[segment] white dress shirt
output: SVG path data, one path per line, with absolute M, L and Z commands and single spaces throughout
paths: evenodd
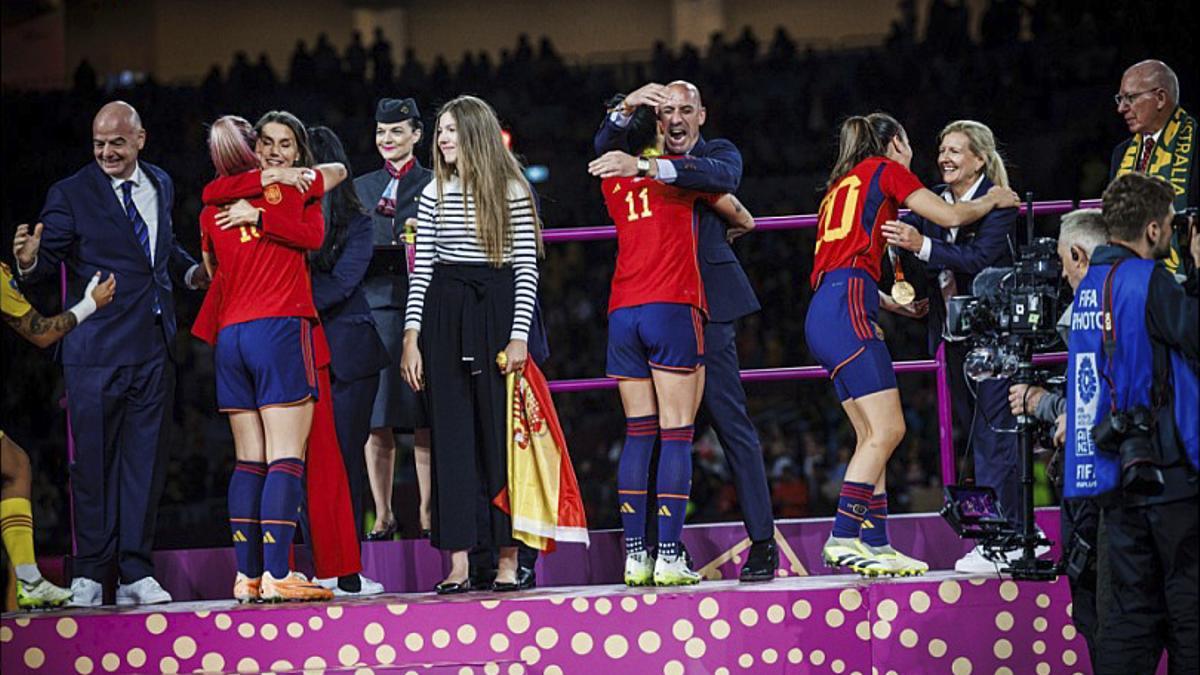
M 151 266 L 155 260 L 158 226 L 158 199 L 157 190 L 142 170 L 139 163 L 132 175 L 126 179 L 110 177 L 111 184 L 121 210 L 126 213 L 124 198 L 123 183 L 133 182 L 132 197 L 137 210 L 146 224 L 149 236 L 150 258 Z M 129 228 L 133 227 L 132 220 Z
M 980 175 L 961 200 L 962 201 L 972 201 L 978 197 L 977 193 L 986 175 L 982 171 Z M 920 250 L 917 253 L 917 257 L 923 261 L 928 262 L 931 253 L 932 245 L 932 241 L 929 236 L 924 236 Z M 952 190 L 948 187 L 941 195 L 944 200 L 949 204 L 953 204 L 957 201 Z M 953 244 L 956 240 L 959 228 L 948 228 L 948 242 Z

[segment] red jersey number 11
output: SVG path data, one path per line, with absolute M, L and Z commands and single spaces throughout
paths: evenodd
M 629 208 L 627 221 L 632 222 L 640 218 L 644 218 L 652 216 L 652 212 L 649 207 L 648 188 L 644 187 L 638 193 L 638 198 L 641 204 L 641 210 L 640 214 L 637 212 L 634 193 L 631 191 L 626 193 L 625 200 Z
M 823 242 L 832 242 L 845 238 L 850 232 L 854 224 L 860 188 L 862 183 L 860 178 L 852 174 L 847 176 L 833 189 L 826 195 L 820 206 L 818 223 L 820 236 L 817 242 L 815 251 L 819 251 Z M 834 227 L 829 227 L 838 196 L 844 189 L 846 193 L 842 205 L 840 223 Z

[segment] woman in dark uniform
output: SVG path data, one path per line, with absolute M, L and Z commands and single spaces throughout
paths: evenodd
M 423 125 L 414 99 L 381 99 L 377 105 L 375 144 L 384 161 L 384 167 L 361 176 L 354 180 L 358 198 L 371 215 L 373 222 L 373 241 L 376 246 L 397 246 L 405 243 L 405 223 L 416 218 L 418 197 L 433 175 L 416 160 L 414 149 L 421 139 Z M 414 435 L 414 452 L 420 495 L 420 528 L 424 534 L 430 529 L 429 508 L 430 440 L 420 396 L 404 383 L 397 368 L 387 368 L 381 374 L 370 422 L 371 432 L 365 446 L 366 464 L 375 504 L 376 521 L 368 539 L 390 539 L 396 530 L 396 520 L 392 510 L 392 488 L 395 457 L 394 430 L 411 430 Z M 367 273 L 363 288 L 378 330 L 394 363 L 399 364 L 402 348 L 403 316 L 407 293 L 409 270 L 402 255 L 377 253 Z

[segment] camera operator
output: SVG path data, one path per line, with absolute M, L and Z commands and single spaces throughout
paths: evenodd
M 1200 671 L 1197 538 L 1200 518 L 1196 471 L 1200 460 L 1197 363 L 1200 359 L 1200 302 L 1181 287 L 1159 262 L 1171 249 L 1174 192 L 1166 181 L 1134 172 L 1114 179 L 1103 195 L 1103 215 L 1110 245 L 1097 247 L 1075 295 L 1068 346 L 1065 498 L 1096 497 L 1101 509 L 1112 590 L 1102 617 L 1095 665 L 1097 673 L 1152 673 L 1166 648 L 1170 673 Z
M 1067 571 L 1072 596 L 1074 625 L 1087 641 L 1089 654 L 1095 664 L 1096 638 L 1099 626 L 1097 595 L 1097 535 L 1099 508 L 1093 499 L 1080 497 L 1063 501 L 1060 511 L 1062 525 L 1063 559 L 1068 562 Z M 1096 248 L 1106 243 L 1107 235 L 1101 209 L 1077 209 L 1062 217 L 1057 245 L 1063 275 L 1074 292 L 1087 273 L 1091 256 Z M 1060 391 L 1052 391 L 1035 385 L 1017 384 L 1009 388 L 1009 402 L 1013 416 L 1029 415 L 1043 422 L 1055 425 L 1055 445 L 1061 447 L 1065 433 L 1066 398 Z M 1058 323 L 1058 328 L 1065 344 L 1068 340 L 1072 309 L 1068 306 Z M 1054 483 L 1061 485 L 1061 463 L 1052 462 L 1058 475 Z

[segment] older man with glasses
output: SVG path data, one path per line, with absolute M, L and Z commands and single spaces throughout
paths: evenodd
M 1144 60 L 1128 68 L 1122 78 L 1119 91 L 1113 98 L 1132 136 L 1116 147 L 1111 158 L 1110 180 L 1127 173 L 1139 172 L 1164 179 L 1171 184 L 1175 194 L 1174 210 L 1181 213 L 1185 208 L 1200 205 L 1200 183 L 1197 172 L 1195 143 L 1196 121 L 1179 106 L 1180 91 L 1178 78 L 1170 67 L 1158 60 Z M 1187 272 L 1182 266 L 1181 248 L 1178 241 L 1173 241 L 1171 254 L 1164 262 L 1169 270 L 1179 278 Z

